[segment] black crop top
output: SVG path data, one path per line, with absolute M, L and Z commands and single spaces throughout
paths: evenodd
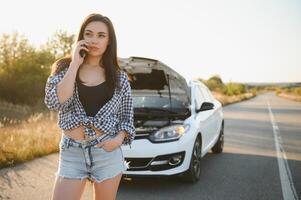
M 86 112 L 87 116 L 95 116 L 96 114 L 99 110 L 110 98 L 108 95 L 109 93 L 106 80 L 98 85 L 94 86 L 87 86 L 81 83 L 78 76 L 76 77 L 76 81 L 78 88 L 78 90 L 79 98 Z

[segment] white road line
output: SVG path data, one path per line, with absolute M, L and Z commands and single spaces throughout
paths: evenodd
M 287 160 L 287 157 L 285 153 L 284 149 L 282 145 L 282 141 L 279 129 L 273 115 L 271 107 L 269 101 L 267 101 L 267 103 L 269 111 L 270 119 L 272 124 L 274 136 L 276 150 L 280 176 L 282 190 L 283 198 L 285 200 L 298 200 L 298 198 L 293 182 L 291 174 Z

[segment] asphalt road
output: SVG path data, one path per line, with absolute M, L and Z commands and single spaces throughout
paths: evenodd
M 224 107 L 225 123 L 225 145 L 224 152 L 218 155 L 209 153 L 202 160 L 202 169 L 201 180 L 195 184 L 185 183 L 174 177 L 170 178 L 143 178 L 123 179 L 119 188 L 117 198 L 119 200 L 156 200 L 224 200 L 261 200 L 301 199 L 301 103 L 280 98 L 271 93 L 256 96 L 250 100 L 230 105 Z M 50 199 L 56 169 L 58 161 L 58 154 L 52 154 L 14 167 L 0 170 L 0 199 Z M 88 183 L 82 199 L 92 199 L 92 185 Z

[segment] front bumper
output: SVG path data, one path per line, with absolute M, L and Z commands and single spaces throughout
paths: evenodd
M 174 175 L 179 174 L 187 170 L 189 166 L 191 158 L 191 154 L 192 148 L 191 141 L 183 138 L 179 140 L 171 142 L 161 143 L 153 143 L 146 139 L 142 139 L 134 140 L 132 144 L 132 149 L 127 146 L 121 146 L 122 150 L 125 161 L 128 163 L 128 168 L 123 174 L 131 175 L 136 176 L 140 175 L 144 176 L 169 175 Z

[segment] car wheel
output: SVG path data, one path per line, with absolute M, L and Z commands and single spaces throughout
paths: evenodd
M 182 174 L 181 175 L 182 180 L 192 183 L 193 183 L 197 182 L 200 178 L 201 172 L 201 158 L 202 146 L 200 138 L 197 138 L 194 144 L 192 156 L 191 157 L 190 166 L 188 170 Z
M 219 137 L 216 143 L 212 148 L 212 152 L 215 153 L 221 153 L 223 151 L 224 143 L 224 124 L 223 122 L 220 132 Z

